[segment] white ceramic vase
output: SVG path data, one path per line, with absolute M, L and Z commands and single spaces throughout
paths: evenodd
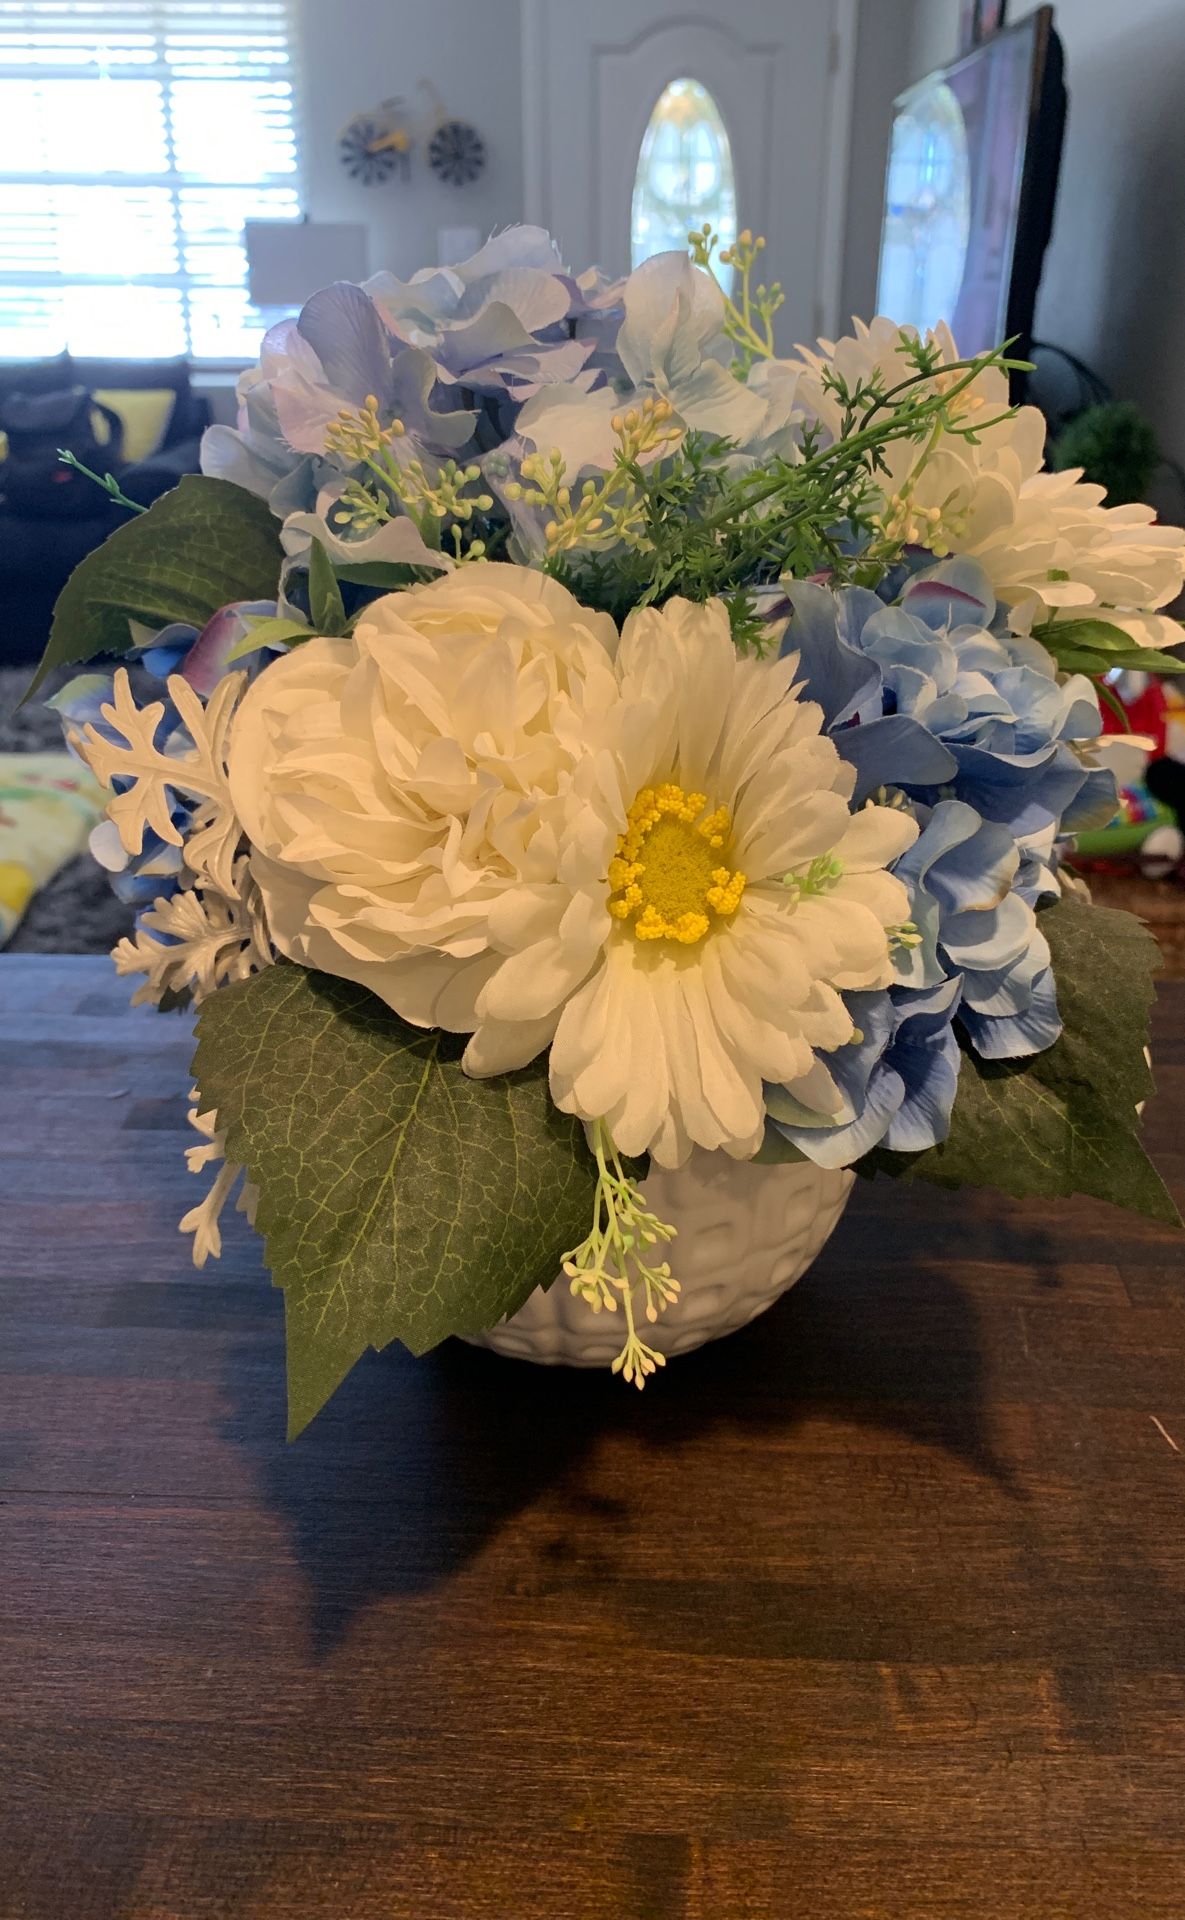
M 673 1357 L 743 1327 L 768 1307 L 806 1271 L 836 1226 L 854 1181 L 852 1172 L 820 1169 L 808 1161 L 764 1167 L 697 1150 L 687 1164 L 674 1172 L 654 1168 L 642 1188 L 652 1209 L 678 1231 L 666 1254 L 683 1291 L 654 1325 L 640 1328 L 647 1343 Z M 518 1312 L 470 1341 L 507 1356 L 552 1365 L 607 1367 L 622 1347 L 622 1315 L 591 1312 L 562 1275 L 548 1290 L 538 1289 Z

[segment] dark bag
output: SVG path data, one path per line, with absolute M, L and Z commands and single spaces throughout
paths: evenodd
M 67 449 L 88 467 L 100 473 L 117 469 L 121 461 L 123 430 L 118 414 L 94 400 L 84 387 L 46 393 L 13 393 L 0 400 L 0 431 L 7 436 L 7 457 L 0 465 L 0 495 L 7 512 L 39 518 L 95 518 L 103 512 L 103 496 L 93 482 L 59 461 L 59 449 Z M 101 443 L 96 434 L 96 415 L 107 421 L 110 438 Z

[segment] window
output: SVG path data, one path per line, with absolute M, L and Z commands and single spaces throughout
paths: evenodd
M 631 245 L 633 266 L 663 250 L 686 250 L 688 231 L 708 221 L 719 236 L 719 250 L 730 246 L 736 238 L 736 196 L 729 137 L 714 99 L 702 84 L 692 79 L 676 79 L 666 87 L 655 106 L 642 141 L 632 198 Z M 714 257 L 713 267 L 722 284 L 731 284 L 731 269 L 718 266 Z
M 27 358 L 69 349 L 89 356 L 160 357 L 185 354 L 206 361 L 254 359 L 262 331 L 274 316 L 247 301 L 243 220 L 299 218 L 289 0 L 0 0 L 0 356 Z

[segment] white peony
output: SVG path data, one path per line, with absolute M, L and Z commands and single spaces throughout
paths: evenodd
M 252 865 L 279 951 L 305 965 L 363 983 L 412 1023 L 469 1032 L 476 1025 L 475 996 L 500 962 L 491 948 L 491 915 L 504 893 L 554 878 L 567 815 L 564 801 L 589 728 L 618 697 L 611 656 L 618 637 L 609 617 L 585 611 L 565 589 L 541 573 L 504 564 L 475 565 L 372 604 L 350 638 L 313 638 L 269 666 L 255 681 L 236 716 L 228 760 L 234 805 L 252 846 Z
M 1082 481 L 1080 470 L 1044 472 L 1045 422 L 1036 408 L 1023 406 L 1004 419 L 1009 405 L 1006 377 L 994 368 L 981 373 L 955 404 L 968 425 L 985 422 L 975 442 L 948 435 L 931 451 L 925 443 L 899 442 L 887 449 L 882 522 L 893 535 L 943 554 L 954 552 L 977 559 L 1021 634 L 1043 619 L 1102 614 L 1141 644 L 1165 646 L 1181 641 L 1180 627 L 1155 611 L 1177 597 L 1185 578 L 1185 530 L 1157 524 L 1153 509 L 1142 505 L 1105 508 L 1103 489 Z M 820 341 L 818 350 L 799 348 L 788 364 L 797 374 L 796 402 L 835 436 L 841 425 L 841 407 L 823 378 L 832 369 L 853 387 L 879 371 L 887 389 L 903 381 L 911 371 L 900 344 L 912 332 L 881 316 L 837 342 Z M 942 324 L 926 338 L 939 347 L 944 363 L 959 358 L 950 330 Z
M 854 1029 L 839 990 L 881 987 L 891 980 L 888 930 L 908 918 L 906 889 L 883 869 L 915 839 L 916 825 L 900 811 L 874 806 L 850 813 L 853 773 L 820 731 L 820 709 L 797 698 L 794 663 L 737 659 L 724 606 L 674 602 L 630 616 L 614 665 L 612 626 L 539 573 L 477 563 L 444 580 L 378 601 L 350 640 L 313 640 L 264 671 L 244 701 L 231 744 L 231 782 L 277 945 L 296 960 L 365 983 L 409 1021 L 472 1032 L 464 1065 L 479 1076 L 522 1066 L 550 1044 L 551 1094 L 560 1108 L 608 1125 L 619 1149 L 678 1165 L 696 1144 L 748 1157 L 763 1138 L 765 1080 L 790 1085 L 822 1112 L 840 1103 L 820 1055 L 850 1041 Z

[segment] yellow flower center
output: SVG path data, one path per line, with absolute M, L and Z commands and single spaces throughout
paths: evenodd
M 719 859 L 733 828 L 728 809 L 721 807 L 705 817 L 706 796 L 672 783 L 640 790 L 628 812 L 626 830 L 618 839 L 608 873 L 611 895 L 608 912 L 620 921 L 630 923 L 637 940 L 671 939 L 686 945 L 695 944 L 709 932 L 713 914 L 723 919 L 735 914 L 747 881 L 744 873 L 731 871 Z

